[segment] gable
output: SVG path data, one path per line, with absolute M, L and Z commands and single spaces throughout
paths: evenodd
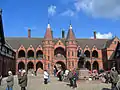
M 57 40 L 59 41 L 55 44 L 55 48 L 60 47 L 66 48 L 65 47 L 65 46 L 61 40 Z

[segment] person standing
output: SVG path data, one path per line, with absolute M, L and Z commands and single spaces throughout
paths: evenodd
M 73 70 L 73 75 L 72 80 L 73 84 L 73 88 L 76 88 L 77 86 L 76 82 L 77 76 L 76 72 L 77 71 Z
M 49 75 L 47 71 L 48 70 L 44 70 L 44 84 L 47 84 L 48 82 Z
M 21 76 L 21 70 L 19 70 L 18 73 L 18 84 L 20 84 Z
M 7 90 L 13 90 L 14 80 L 14 78 L 11 71 L 8 71 L 8 77 L 6 81 L 7 81 Z
M 73 81 L 72 80 L 73 74 L 71 70 L 70 70 L 68 74 L 68 76 L 70 83 L 70 87 L 74 86 L 73 85 Z
M 116 67 L 113 67 L 110 72 L 111 84 L 112 82 L 111 89 L 117 88 L 116 87 L 116 85 L 119 79 L 118 73 L 115 68 Z
M 25 70 L 22 70 L 20 78 L 20 84 L 21 90 L 26 90 L 27 84 L 27 74 Z

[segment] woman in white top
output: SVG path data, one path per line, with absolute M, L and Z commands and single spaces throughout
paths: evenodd
M 47 71 L 48 70 L 44 70 L 44 84 L 47 84 L 48 82 L 49 75 Z

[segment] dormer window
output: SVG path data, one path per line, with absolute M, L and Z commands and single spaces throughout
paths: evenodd
M 114 41 L 114 45 L 115 44 L 118 42 Z

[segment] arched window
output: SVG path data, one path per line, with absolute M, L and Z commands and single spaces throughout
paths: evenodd
M 74 52 L 72 50 L 72 56 L 74 56 Z
M 84 53 L 86 57 L 90 57 L 90 53 L 87 49 Z
M 39 58 L 43 58 L 43 52 L 40 50 L 38 50 L 36 54 L 36 57 Z
M 33 50 L 29 50 L 27 54 L 27 57 L 30 58 L 34 58 L 34 54 Z
M 92 57 L 98 58 L 98 53 L 95 49 L 92 53 Z
M 18 53 L 18 58 L 25 57 L 25 51 L 24 50 L 20 50 Z

